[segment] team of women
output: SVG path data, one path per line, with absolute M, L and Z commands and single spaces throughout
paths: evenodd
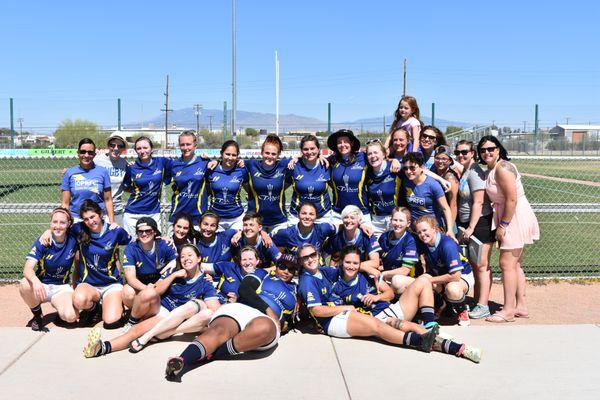
M 135 354 L 148 344 L 181 333 L 200 333 L 180 355 L 167 360 L 166 374 L 169 379 L 179 378 L 187 366 L 212 359 L 275 346 L 281 333 L 297 323 L 311 323 L 322 333 L 338 337 L 375 336 L 391 344 L 415 348 L 429 353 L 432 349 L 479 362 L 482 350 L 459 342 L 439 331 L 439 317 L 453 318 L 461 325 L 469 325 L 469 318 L 485 318 L 488 322 L 502 323 L 529 317 L 525 297 L 525 277 L 521 263 L 524 246 L 539 238 L 539 227 L 523 191 L 519 174 L 501 143 L 494 136 L 485 136 L 476 144 L 461 140 L 454 149 L 454 159 L 439 128 L 422 125 L 416 100 L 408 96 L 401 98 L 387 141 L 371 140 L 363 146 L 351 130 L 341 130 L 328 137 L 329 158 L 321 155 L 319 138 L 309 134 L 301 140 L 299 157 L 279 159 L 283 144 L 276 135 L 269 135 L 261 145 L 261 160 L 240 160 L 238 143 L 226 140 L 217 161 L 196 154 L 197 137 L 189 130 L 179 136 L 180 159 L 152 156 L 153 142 L 144 136 L 134 142 L 137 159 L 129 165 L 120 157 L 128 143 L 116 133 L 108 138 L 109 153 L 97 155 L 94 142 L 83 138 L 78 145 L 79 164 L 63 173 L 61 205 L 51 213 L 50 228 L 37 240 L 27 257 L 20 287 L 21 296 L 33 313 L 32 330 L 45 330 L 40 303 L 50 302 L 65 323 L 94 324 L 100 317 L 108 330 L 127 324 L 122 334 L 110 340 L 102 340 L 99 327 L 91 330 L 83 353 L 89 358 L 128 348 Z M 491 246 L 498 242 L 504 292 L 504 308 L 491 315 L 488 302 L 492 279 L 490 265 Z M 173 195 L 167 233 L 160 233 L 160 196 L 164 185 L 172 185 Z M 480 254 L 476 257 L 459 247 L 473 238 L 482 244 Z M 474 296 L 476 303 L 469 309 L 467 295 Z M 121 198 L 123 191 L 131 192 L 125 205 Z M 292 192 L 288 205 L 286 189 Z

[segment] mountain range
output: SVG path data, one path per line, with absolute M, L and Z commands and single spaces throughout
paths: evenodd
M 280 114 L 280 128 L 281 132 L 306 131 L 327 131 L 327 122 L 319 119 L 293 114 Z M 238 110 L 236 114 L 236 126 L 240 129 L 248 128 L 274 130 L 275 124 L 275 114 L 244 111 Z M 381 131 L 384 122 L 383 117 L 364 118 L 351 121 L 332 122 L 332 130 L 347 128 L 357 131 Z M 192 129 L 196 128 L 196 117 L 194 108 L 189 107 L 172 111 L 169 115 L 169 124 Z M 200 116 L 200 124 L 201 128 L 208 128 L 211 124 L 213 130 L 221 129 L 223 122 L 223 110 L 211 109 L 202 109 Z M 134 122 L 123 125 L 127 128 L 150 127 L 164 127 L 164 114 L 142 122 Z M 467 122 L 436 119 L 434 124 L 443 130 L 448 126 L 454 126 L 467 127 L 473 125 Z M 393 117 L 389 114 L 384 120 L 387 127 L 393 122 Z M 431 117 L 424 116 L 420 119 L 426 125 L 431 123 Z M 231 120 L 231 110 L 228 110 L 227 121 L 230 126 Z

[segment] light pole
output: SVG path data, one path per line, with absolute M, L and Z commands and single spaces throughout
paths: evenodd
M 233 140 L 237 140 L 236 127 L 236 121 L 237 99 L 236 74 L 236 0 L 232 0 L 232 111 L 231 118 L 232 134 Z
M 196 117 L 196 134 L 199 135 L 200 123 L 200 118 L 202 107 L 200 104 L 195 104 L 194 107 L 195 111 L 194 113 Z

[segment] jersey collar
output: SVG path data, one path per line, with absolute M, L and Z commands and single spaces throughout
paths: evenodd
M 436 235 L 436 240 L 434 246 L 428 246 L 429 250 L 431 251 L 435 251 L 439 245 L 439 244 L 441 240 L 441 233 L 438 232 Z

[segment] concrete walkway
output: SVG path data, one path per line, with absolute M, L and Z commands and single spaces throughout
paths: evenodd
M 600 395 L 600 325 L 547 326 L 506 324 L 502 326 L 443 327 L 443 330 L 485 350 L 481 364 L 437 353 L 426 354 L 366 340 L 348 339 L 332 339 L 325 336 L 293 332 L 283 337 L 274 352 L 266 356 L 256 354 L 244 355 L 237 359 L 216 361 L 197 368 L 185 374 L 181 383 L 168 382 L 163 378 L 166 359 L 181 352 L 186 346 L 188 338 L 177 339 L 150 346 L 139 354 L 131 354 L 126 351 L 95 359 L 83 359 L 82 351 L 89 329 L 68 330 L 57 328 L 46 334 L 36 333 L 26 328 L 0 328 L 0 391 L 3 399 L 129 399 L 136 400 L 159 399 L 329 399 L 454 399 L 562 399 L 597 399 Z

